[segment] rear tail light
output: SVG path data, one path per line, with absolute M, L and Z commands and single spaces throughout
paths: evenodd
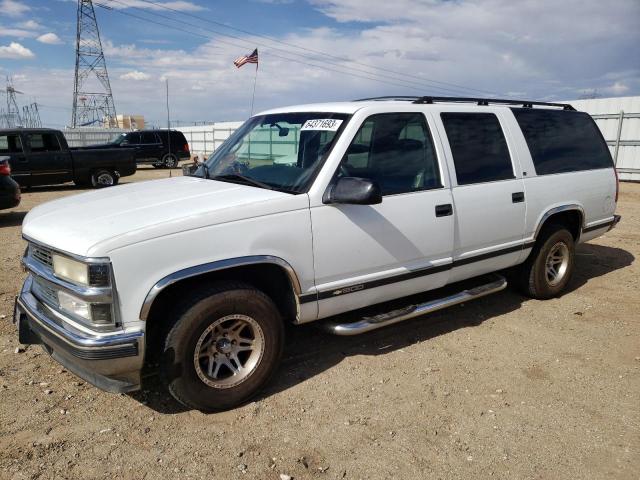
M 0 163 L 0 175 L 5 175 L 7 176 L 11 174 L 11 170 L 10 166 L 8 162 L 2 162 L 4 163 Z
M 188 153 L 189 151 L 189 146 L 186 142 L 183 147 L 183 151 Z
M 614 171 L 616 183 L 616 187 L 615 200 L 616 204 L 618 202 L 619 190 L 619 176 L 616 168 L 614 166 Z

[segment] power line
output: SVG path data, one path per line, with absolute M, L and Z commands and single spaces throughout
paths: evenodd
M 304 51 L 318 54 L 341 61 L 363 66 L 370 69 L 382 71 L 399 75 L 399 73 L 393 70 L 366 64 L 349 58 L 336 56 L 329 53 L 302 46 L 288 42 L 266 35 L 253 32 L 235 27 L 188 12 L 183 12 L 167 5 L 158 3 L 151 0 L 140 0 L 145 3 L 186 16 L 194 18 L 204 22 L 221 26 L 225 28 L 268 40 L 272 42 L 299 49 Z M 449 82 L 445 82 L 405 73 L 403 71 L 402 76 L 417 79 L 423 82 L 433 83 L 453 87 L 466 91 L 472 91 L 487 94 L 496 95 L 496 92 L 487 91 Z
M 352 73 L 354 70 L 371 76 L 390 79 L 400 83 L 380 82 L 396 86 L 400 86 L 415 89 L 413 90 L 424 92 L 424 87 L 427 86 L 434 89 L 455 94 L 460 95 L 459 89 L 454 90 L 449 88 L 440 87 L 417 82 L 398 77 L 375 73 L 350 66 L 347 71 L 337 72 L 358 77 L 358 76 Z M 146 13 L 160 17 L 177 23 L 204 30 L 204 27 L 182 20 L 176 20 L 176 19 L 153 11 L 149 12 L 145 11 Z M 225 37 L 232 38 L 246 43 L 247 45 L 242 45 L 242 48 L 248 48 L 249 44 L 253 49 L 253 45 L 246 39 L 233 35 L 223 33 L 213 30 L 215 35 Z M 269 52 L 270 55 L 276 57 L 303 64 L 314 66 L 314 67 L 327 69 L 326 67 L 313 64 L 299 60 Z M 294 55 L 300 57 L 307 58 L 307 55 L 282 49 L 277 47 L 270 46 L 266 46 L 267 49 L 283 52 L 289 55 Z M 208 36 L 200 34 L 195 34 L 204 38 L 217 40 L 219 42 L 234 46 L 240 46 L 240 45 L 226 41 L 221 40 L 212 36 Z M 315 58 L 313 61 L 324 63 L 340 68 L 348 68 L 336 63 L 326 60 Z M 124 6 L 129 6 L 120 0 L 107 0 L 109 1 L 118 3 Z M 165 9 L 180 13 L 180 12 L 169 7 Z M 142 9 L 135 7 L 129 7 L 131 8 L 142 11 Z M 195 16 L 193 17 L 206 21 L 208 20 Z M 366 77 L 359 77 L 360 78 L 366 78 L 372 80 L 374 78 Z M 396 72 L 389 70 L 397 75 L 401 75 Z M 161 4 L 156 4 L 160 7 L 164 6 Z M 117 9 L 118 13 L 124 13 Z M 371 68 L 373 68 L 364 64 L 360 64 Z M 213 23 L 219 24 L 219 22 L 210 22 Z M 327 54 L 321 53 L 322 55 L 327 56 Z M 159 25 L 166 26 L 164 23 Z M 421 87 L 420 89 L 414 88 L 415 87 Z M 158 24 L 160 23 L 151 21 L 154 23 Z M 146 2 L 150 4 L 154 2 Z M 336 59 L 340 57 L 332 57 Z M 420 80 L 424 82 L 424 78 Z M 373 80 L 377 82 L 381 80 Z M 360 63 L 358 62 L 350 62 L 353 63 Z M 142 19 L 144 17 L 138 17 Z M 192 33 L 190 31 L 186 33 Z
M 267 50 L 270 56 L 305 65 L 326 70 L 345 75 L 347 75 L 389 85 L 407 88 L 424 93 L 424 89 L 425 85 L 412 81 L 375 73 L 352 67 L 347 70 L 338 70 L 321 65 L 274 53 Z M 217 36 L 233 38 L 245 43 L 243 45 L 218 38 L 212 35 L 206 35 L 180 28 L 150 19 L 150 18 L 137 15 L 107 6 L 103 4 L 96 3 L 96 5 L 106 9 L 112 11 L 167 28 L 173 28 L 188 34 L 240 48 L 249 48 L 249 41 L 239 37 L 214 31 Z M 154 12 L 146 12 L 144 13 L 149 13 L 179 24 L 181 24 L 200 29 L 204 29 L 204 27 L 183 20 L 179 20 Z M 430 85 L 428 85 L 429 88 L 458 95 L 461 93 L 457 90 Z M 274 50 L 287 53 L 288 55 L 305 56 L 296 52 L 291 52 L 275 47 L 267 46 L 267 49 Z M 314 59 L 314 61 L 328 64 L 338 68 L 346 68 L 333 62 L 320 59 Z M 107 0 L 127 6 L 129 6 L 119 0 Z M 391 79 L 394 82 L 382 80 L 378 77 Z M 369 76 L 353 73 L 354 70 L 365 74 Z M 130 7 L 139 11 L 140 9 L 136 7 Z

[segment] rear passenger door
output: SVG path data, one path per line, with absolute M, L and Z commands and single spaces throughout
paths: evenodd
M 516 150 L 511 147 L 500 118 L 501 112 L 478 112 L 449 111 L 440 113 L 438 124 L 447 154 L 451 175 L 455 225 L 453 264 L 450 281 L 455 281 L 507 267 L 516 264 L 521 256 L 526 214 L 526 204 L 524 196 L 524 186 L 518 161 L 510 153 Z
M 68 150 L 63 148 L 55 132 L 51 131 L 47 132 L 35 132 L 26 134 L 27 154 L 26 152 L 28 168 L 30 175 L 28 180 L 28 184 L 33 185 L 49 185 L 62 183 L 71 181 L 73 177 L 71 156 Z
M 142 160 L 150 161 L 152 160 L 161 159 L 163 154 L 163 145 L 158 135 L 154 132 L 146 131 L 142 131 L 140 134 L 140 146 L 138 157 Z

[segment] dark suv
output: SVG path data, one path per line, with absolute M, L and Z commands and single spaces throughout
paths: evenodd
M 135 149 L 135 154 L 136 162 L 140 164 L 144 163 L 151 164 L 157 168 L 177 168 L 179 160 L 186 159 L 190 159 L 190 152 L 188 143 L 182 132 L 175 130 L 169 130 L 148 130 L 136 131 L 119 134 L 106 145 L 98 145 L 85 148 L 123 147 Z

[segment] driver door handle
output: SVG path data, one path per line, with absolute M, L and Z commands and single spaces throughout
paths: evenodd
M 453 209 L 451 204 L 443 204 L 441 205 L 436 205 L 435 208 L 435 216 L 438 217 L 451 216 L 453 213 Z

